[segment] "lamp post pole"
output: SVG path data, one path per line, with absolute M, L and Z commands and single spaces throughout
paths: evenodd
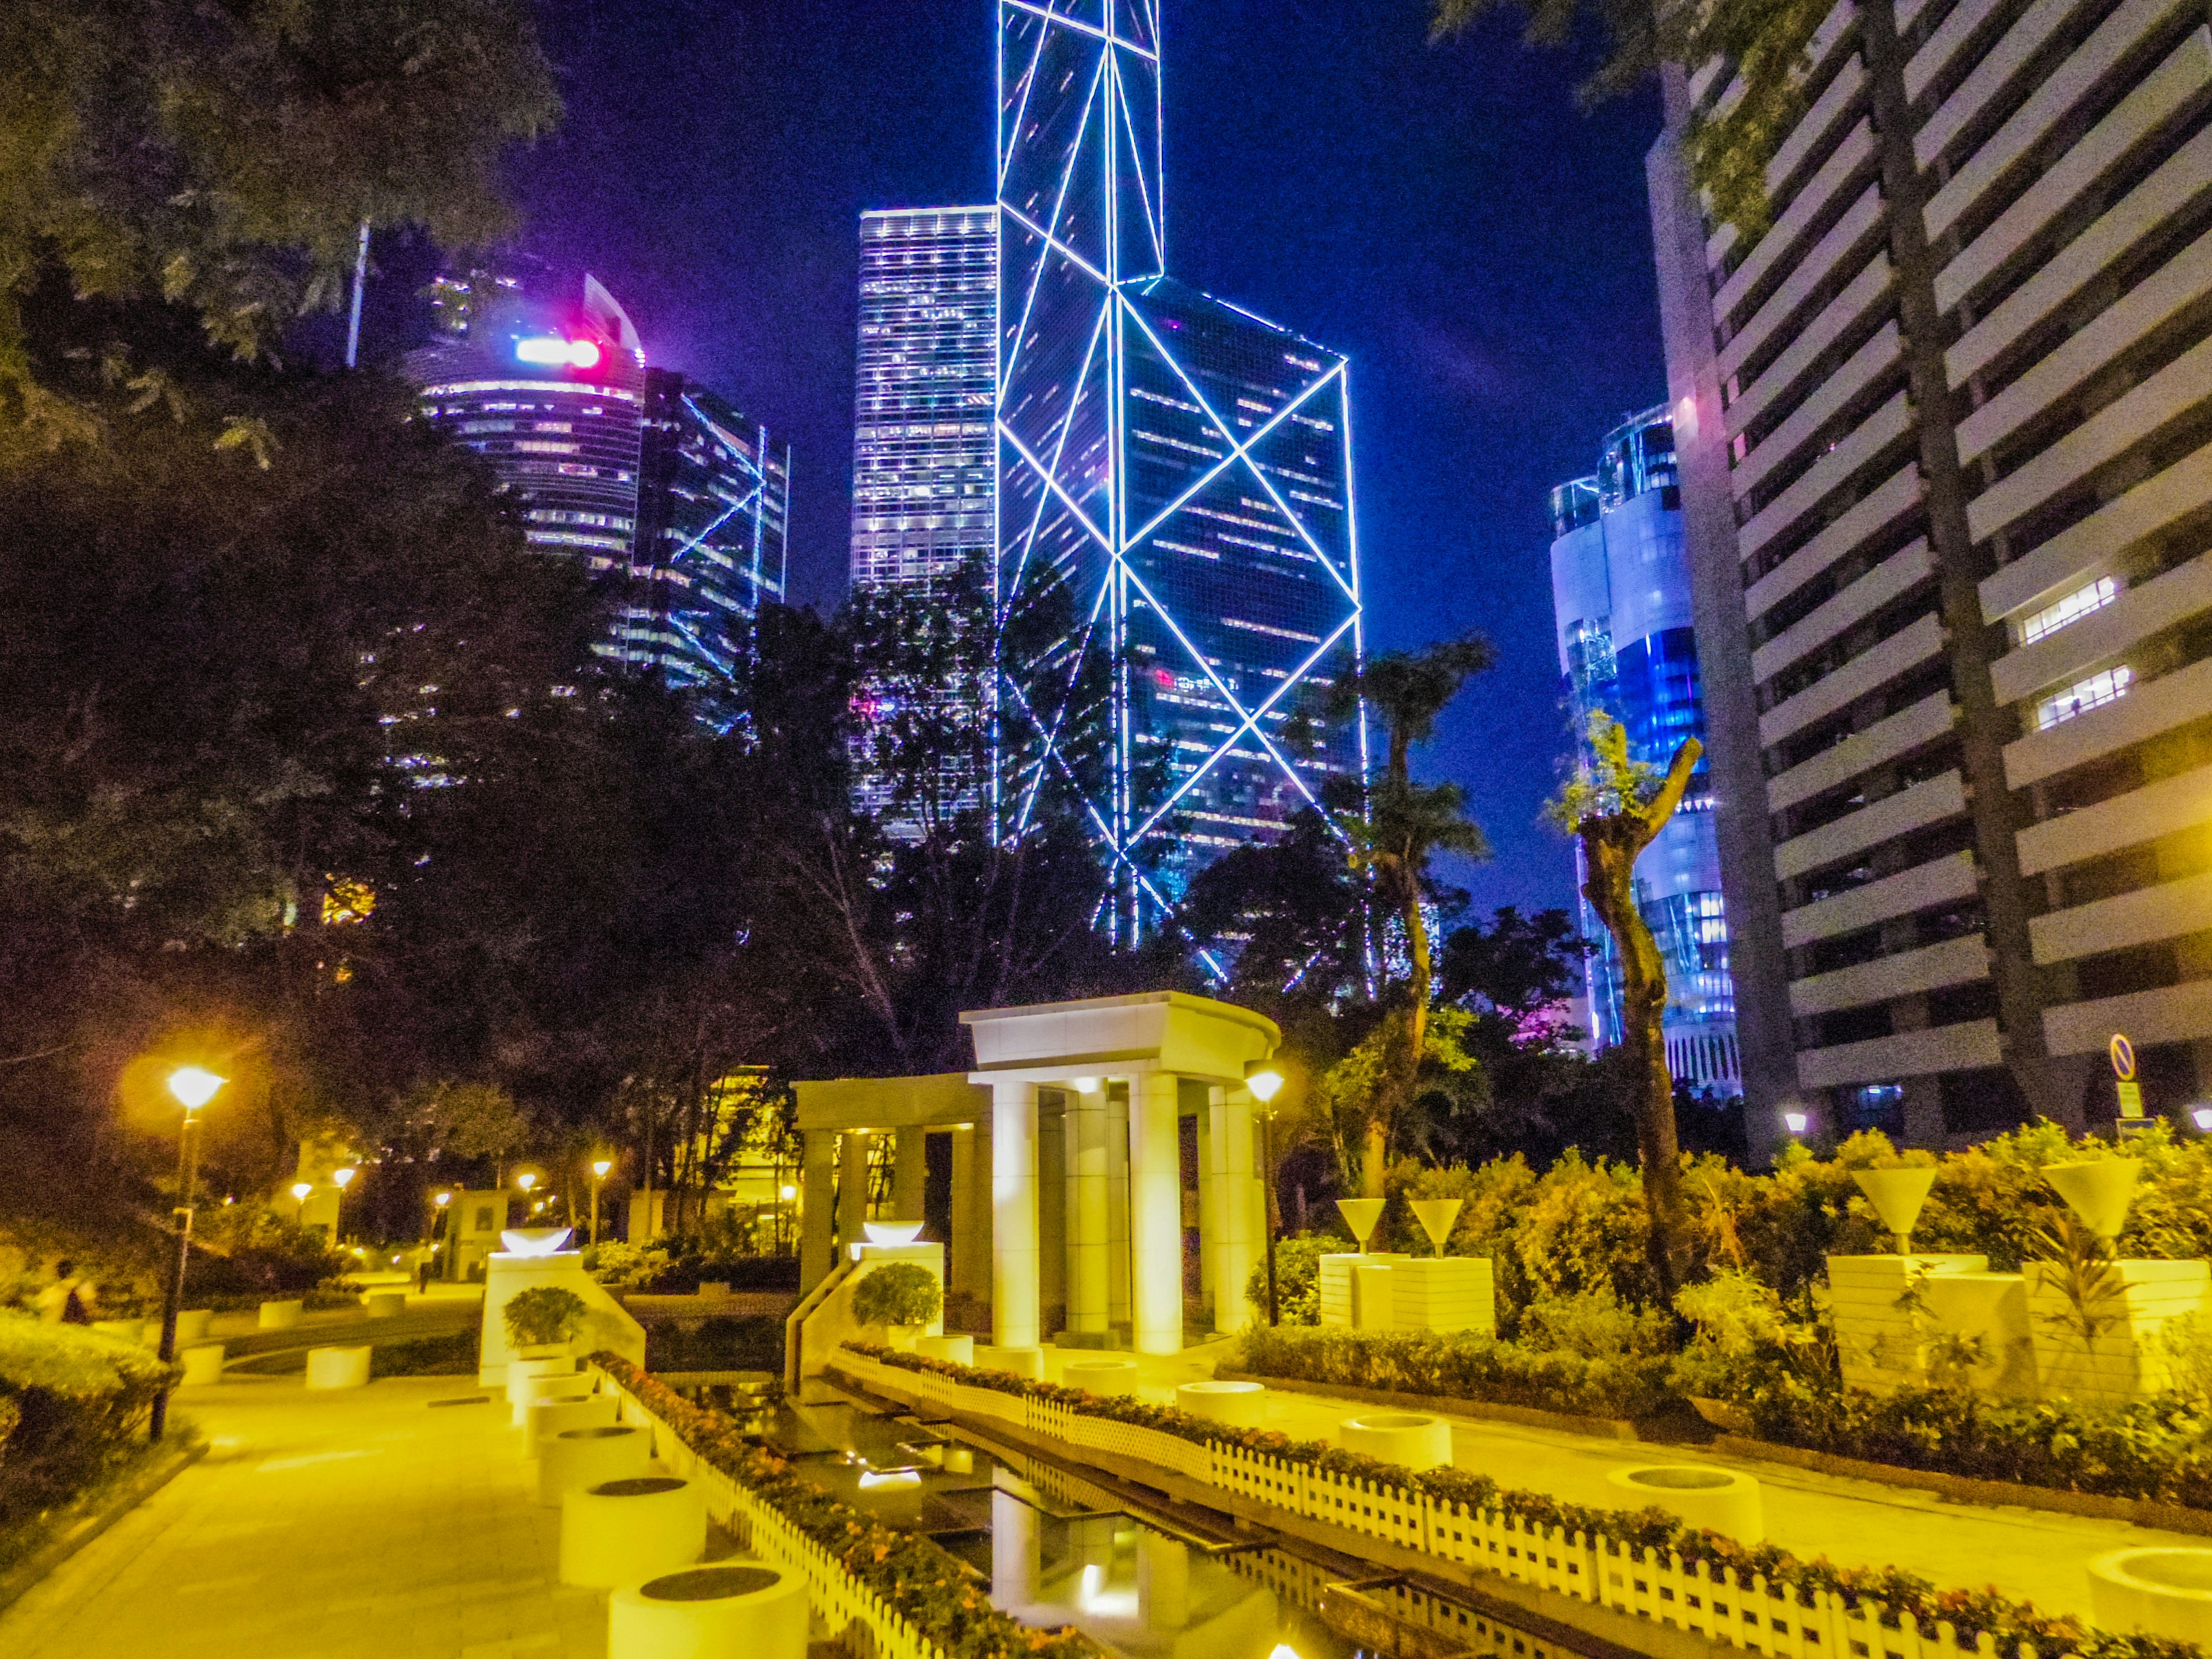
M 1268 1323 L 1272 1328 L 1279 1324 L 1276 1240 L 1278 1232 L 1276 1180 L 1272 1141 L 1273 1108 L 1263 1108 L 1261 1121 L 1263 1164 L 1266 1170 L 1266 1188 L 1264 1195 L 1266 1270 Z
M 185 1109 L 179 1149 L 177 1249 L 165 1291 L 158 1357 L 165 1366 L 173 1362 L 178 1318 L 184 1291 L 196 1198 L 197 1152 L 194 1133 L 197 1110 L 206 1104 L 227 1080 L 195 1066 L 174 1072 L 168 1079 L 169 1091 Z M 165 1434 L 168 1390 L 166 1387 L 155 1396 L 149 1414 L 149 1439 L 158 1442 Z
M 600 1159 L 592 1164 L 592 1205 L 589 1235 L 591 1244 L 595 1248 L 599 1241 L 601 1184 L 612 1165 L 611 1160 Z

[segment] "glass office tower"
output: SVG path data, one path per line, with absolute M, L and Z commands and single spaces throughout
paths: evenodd
M 1133 939 L 1174 899 L 1190 872 L 1222 849 L 1270 836 L 1335 772 L 1361 769 L 1363 731 L 1357 721 L 1299 738 L 1292 714 L 1334 655 L 1359 649 L 1360 605 L 1344 357 L 1165 276 L 1157 8 L 1152 0 L 1097 0 L 1052 13 L 1002 0 L 999 27 L 1000 286 L 996 603 L 1009 624 L 1030 612 L 1054 621 L 1055 641 L 1005 665 L 1000 809 L 1017 829 L 1043 787 L 1073 788 L 1115 872 L 1115 934 Z
M 1626 726 L 1632 757 L 1663 770 L 1685 738 L 1705 738 L 1705 720 L 1671 426 L 1663 404 L 1631 420 L 1606 437 L 1598 474 L 1559 486 L 1550 495 L 1554 539 L 1551 554 L 1559 654 L 1566 703 L 1580 742 L 1592 712 L 1602 711 Z M 1663 1030 L 1669 1066 L 1675 1079 L 1717 1093 L 1738 1094 L 1741 1087 L 1711 779 L 1702 761 L 1676 816 L 1637 862 L 1638 904 L 1666 960 L 1669 994 Z M 1621 994 L 1612 940 L 1583 901 L 1582 932 L 1600 948 L 1587 964 L 1594 1039 L 1608 1047 L 1622 1039 Z M 1577 887 L 1587 878 L 1577 850 Z

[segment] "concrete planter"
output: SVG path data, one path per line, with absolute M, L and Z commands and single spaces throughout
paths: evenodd
M 1135 1360 L 1115 1358 L 1069 1359 L 1062 1367 L 1060 1380 L 1062 1386 L 1081 1389 L 1103 1397 L 1133 1395 L 1136 1389 L 1139 1370 Z
M 1764 1539 L 1763 1506 L 1757 1480 L 1737 1472 L 1706 1465 L 1632 1466 L 1610 1471 L 1607 1479 L 1626 1508 L 1658 1507 L 1679 1516 L 1684 1522 L 1749 1544 Z
M 220 1341 L 183 1348 L 179 1354 L 185 1368 L 181 1386 L 207 1386 L 221 1381 L 225 1357 L 225 1345 Z
M 915 1351 L 918 1355 L 961 1365 L 975 1364 L 975 1338 L 971 1335 L 922 1336 L 915 1345 Z
M 975 1363 L 979 1369 L 999 1370 L 1036 1381 L 1044 1381 L 1043 1349 L 1036 1346 L 986 1346 L 976 1349 Z
M 295 1328 L 300 1324 L 304 1309 L 304 1301 L 296 1298 L 262 1302 L 259 1305 L 258 1324 L 261 1330 L 280 1330 Z
M 562 1500 L 559 1577 L 564 1584 L 612 1589 L 678 1571 L 698 1561 L 707 1545 L 707 1516 L 703 1492 L 692 1482 L 665 1475 L 605 1482 L 568 1492 Z
M 364 1346 L 317 1347 L 308 1350 L 305 1387 L 312 1390 L 344 1389 L 366 1386 L 369 1380 L 371 1346 Z
M 2212 1549 L 2144 1547 L 2116 1551 L 2094 1559 L 2088 1567 L 2093 1614 L 2097 1626 L 2122 1634 L 2140 1632 L 2200 1644 L 2212 1643 Z
M 1267 1394 L 1263 1385 L 1251 1382 L 1201 1381 L 1180 1385 L 1176 1390 L 1176 1405 L 1188 1413 L 1243 1429 L 1264 1427 Z
M 406 1298 L 404 1291 L 391 1291 L 365 1292 L 362 1297 L 362 1305 L 368 1318 L 377 1319 L 401 1316 L 406 1310 Z
M 1339 1431 L 1342 1449 L 1415 1470 L 1449 1465 L 1453 1460 L 1449 1422 L 1441 1418 L 1410 1413 L 1376 1412 L 1344 1419 Z
M 206 1340 L 213 1314 L 210 1310 L 181 1310 L 178 1316 L 176 1340 L 180 1347 L 186 1343 L 198 1343 Z
M 509 1378 L 507 1385 L 512 1426 L 526 1427 L 532 1409 L 548 1401 L 577 1401 L 592 1395 L 594 1382 L 590 1376 L 570 1372 Z
M 564 1431 L 540 1443 L 538 1497 L 540 1505 L 559 1507 L 568 1492 L 607 1482 L 642 1478 L 647 1474 L 651 1454 L 651 1437 L 645 1429 L 629 1425 L 599 1425 Z
M 794 1572 L 759 1562 L 695 1568 L 647 1581 L 635 1589 L 617 1589 L 610 1597 L 608 1659 L 805 1659 L 810 1613 L 804 1580 Z
M 524 1456 L 536 1456 L 543 1442 L 568 1430 L 614 1425 L 617 1420 L 618 1400 L 612 1394 L 598 1394 L 579 1398 L 541 1400 L 530 1407 L 525 1424 Z

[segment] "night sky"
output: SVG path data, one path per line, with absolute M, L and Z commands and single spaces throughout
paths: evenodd
M 1474 627 L 1494 638 L 1502 660 L 1452 715 L 1425 769 L 1462 782 L 1498 856 L 1458 872 L 1478 911 L 1571 902 L 1567 846 L 1535 819 L 1567 748 L 1551 631 L 1545 490 L 1592 469 L 1603 432 L 1664 394 L 1641 159 L 1658 123 L 1650 97 L 1580 112 L 1571 97 L 1583 60 L 1523 49 L 1509 17 L 1447 46 L 1429 46 L 1421 0 L 1165 0 L 1167 246 L 1171 274 L 1352 356 L 1357 495 L 1370 647 L 1408 647 Z M 526 245 L 562 270 L 595 273 L 630 310 L 653 359 L 706 380 L 794 444 L 793 597 L 830 610 L 844 594 L 851 456 L 857 214 L 867 208 L 988 202 L 994 133 L 991 0 L 542 0 L 540 21 L 568 107 L 562 133 L 520 158 L 513 176 L 529 219 Z

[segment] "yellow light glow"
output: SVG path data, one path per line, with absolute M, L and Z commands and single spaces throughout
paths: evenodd
M 347 1188 L 357 1172 L 354 1168 L 342 1168 L 332 1171 L 331 1179 L 343 1190 Z
M 1285 1080 L 1282 1073 L 1269 1062 L 1255 1062 L 1247 1071 L 1246 1085 L 1254 1097 L 1264 1103 L 1271 1101 L 1280 1090 Z
M 602 1179 L 607 1175 L 613 1166 L 611 1160 L 601 1159 L 594 1162 L 591 1166 L 595 1176 Z
M 442 1192 L 436 1194 L 434 1200 L 436 1206 L 442 1208 L 449 1205 L 452 1198 L 452 1194 L 448 1192 Z
M 167 1086 L 173 1096 L 189 1110 L 198 1109 L 208 1103 L 228 1079 L 197 1066 L 185 1066 L 173 1072 L 168 1077 Z
M 518 1186 L 526 1194 L 535 1187 L 538 1178 L 534 1173 L 525 1172 L 518 1176 L 517 1180 Z
M 292 1194 L 297 1201 L 302 1202 L 313 1190 L 312 1183 L 305 1182 L 295 1183 L 290 1189 Z
M 781 1200 L 787 1201 L 797 1197 L 797 1188 L 789 1184 L 785 1184 L 779 1188 L 779 1195 Z
M 1076 1077 L 1070 1081 L 1077 1092 L 1086 1095 L 1098 1092 L 1102 1081 L 1097 1077 Z

